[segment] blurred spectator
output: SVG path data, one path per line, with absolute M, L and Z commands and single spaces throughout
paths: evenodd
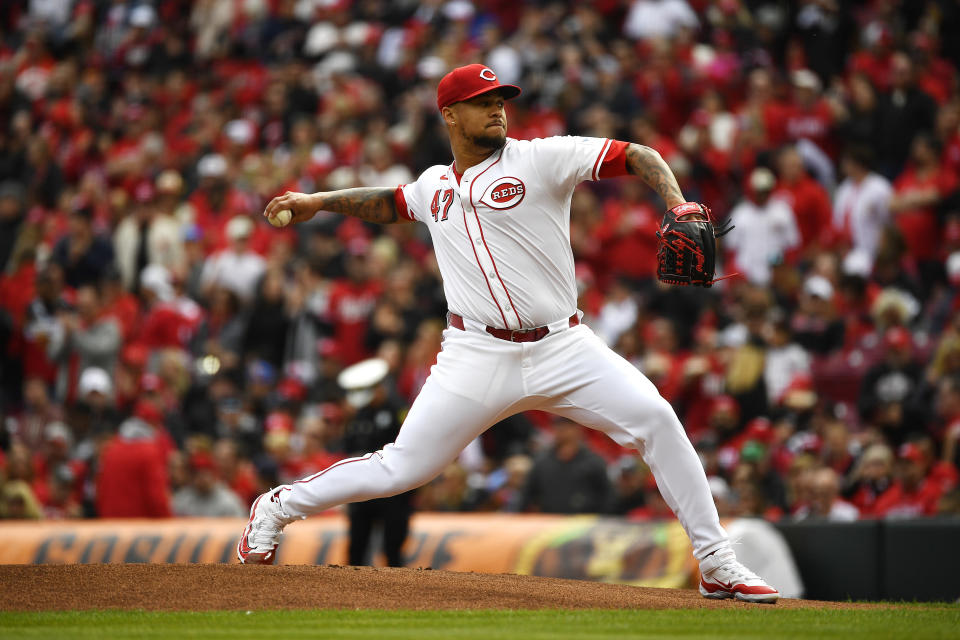
M 250 504 L 262 490 L 258 485 L 255 470 L 250 462 L 240 457 L 239 451 L 235 441 L 228 439 L 221 439 L 216 441 L 212 453 L 218 477 L 227 484 L 231 491 L 237 495 L 243 505 Z
M 113 248 L 110 241 L 94 232 L 92 220 L 93 212 L 89 205 L 74 209 L 68 216 L 68 233 L 54 246 L 52 260 L 64 270 L 64 282 L 71 287 L 97 283 L 114 260 Z
M 860 511 L 861 516 L 866 517 L 876 515 L 876 505 L 879 499 L 893 488 L 893 471 L 894 455 L 890 448 L 884 444 L 872 444 L 865 450 L 856 463 L 850 475 L 850 485 L 846 493 L 850 496 L 851 503 Z
M 877 85 L 890 90 L 881 97 L 878 112 L 878 140 L 880 151 L 881 171 L 886 177 L 891 179 L 900 173 L 906 161 L 912 145 L 918 132 L 933 132 L 936 107 L 934 100 L 916 86 L 914 65 L 909 56 L 903 52 L 897 52 L 890 56 L 886 76 L 881 76 L 881 83 Z
M 35 296 L 26 309 L 24 322 L 23 373 L 25 377 L 37 377 L 50 386 L 55 385 L 57 374 L 57 364 L 48 356 L 48 348 L 55 334 L 60 328 L 57 317 L 62 313 L 72 311 L 63 293 L 63 271 L 57 266 L 51 265 L 36 273 Z
M 359 361 L 368 355 L 364 339 L 368 326 L 370 314 L 383 290 L 383 284 L 371 278 L 367 252 L 370 244 L 361 234 L 349 240 L 347 250 L 346 269 L 347 277 L 336 280 L 329 293 L 329 314 L 333 327 L 333 337 L 342 349 L 341 356 L 344 363 L 348 365 Z
M 840 167 L 846 177 L 838 188 L 834 198 L 833 215 L 834 232 L 851 245 L 851 251 L 861 254 L 867 258 L 867 266 L 871 269 L 879 247 L 882 229 L 890 223 L 890 202 L 892 194 L 891 184 L 885 178 L 871 170 L 871 159 L 868 147 L 848 147 L 842 157 Z
M 940 381 L 935 403 L 936 412 L 945 426 L 943 430 L 942 462 L 948 465 L 952 465 L 956 469 L 960 469 L 960 375 L 955 374 Z
M 219 478 L 213 457 L 207 452 L 196 452 L 189 457 L 190 483 L 175 492 L 172 499 L 172 513 L 177 516 L 200 517 L 241 517 L 247 514 L 247 509 L 235 493 L 228 488 Z
M 95 442 L 108 435 L 114 433 L 121 420 L 121 414 L 116 410 L 115 393 L 111 376 L 104 370 L 97 367 L 91 367 L 82 371 L 77 386 L 77 399 L 71 414 L 71 424 L 73 432 L 78 440 L 76 453 L 80 458 L 89 459 L 95 454 Z
M 64 419 L 62 408 L 59 404 L 53 402 L 47 385 L 41 378 L 31 377 L 24 382 L 23 397 L 24 410 L 18 415 L 13 415 L 8 418 L 5 426 L 12 443 L 24 446 L 31 450 L 38 450 L 42 442 L 44 430 L 47 424 Z
M 290 317 L 284 297 L 285 280 L 282 272 L 272 270 L 265 273 L 257 288 L 243 336 L 241 351 L 246 361 L 262 360 L 277 370 L 283 367 L 290 323 Z
M 226 234 L 229 241 L 229 247 L 212 255 L 206 260 L 201 277 L 201 284 L 208 298 L 215 285 L 229 290 L 246 304 L 253 299 L 256 285 L 265 270 L 265 262 L 263 258 L 248 247 L 254 224 L 247 215 L 239 215 L 230 219 L 226 226 Z
M 624 26 L 624 33 L 631 38 L 641 40 L 657 38 L 670 38 L 677 35 L 679 29 L 695 29 L 699 24 L 697 17 L 686 0 L 633 0 L 626 18 Z
M 41 507 L 32 493 L 28 484 L 22 480 L 6 481 L 0 487 L 0 518 L 7 519 L 40 519 L 42 515 Z
M 96 506 L 98 516 L 108 518 L 156 518 L 172 516 L 168 483 L 167 457 L 171 450 L 169 443 L 164 441 L 156 426 L 160 418 L 158 410 L 147 403 L 140 402 L 134 415 L 122 423 L 116 436 L 104 444 L 100 457 L 96 486 L 97 497 Z
M 909 429 L 915 429 L 917 424 L 914 398 L 922 377 L 922 370 L 913 357 L 913 340 L 909 332 L 901 327 L 891 327 L 884 335 L 883 342 L 885 351 L 883 360 L 867 370 L 862 382 L 859 403 L 859 410 L 865 421 L 881 430 L 888 441 L 895 446 L 902 444 L 910 434 Z
M 26 195 L 21 184 L 13 181 L 0 182 L 0 272 L 6 271 L 18 237 L 19 231 L 25 220 L 24 204 Z
M 792 259 L 792 251 L 800 248 L 801 240 L 794 213 L 788 204 L 779 198 L 771 197 L 775 184 L 775 177 L 769 169 L 760 166 L 751 173 L 749 181 L 750 195 L 735 206 L 729 216 L 735 226 L 722 242 L 733 260 L 727 270 L 742 272 L 751 284 L 766 285 L 771 281 L 771 264 Z
M 580 512 L 605 513 L 609 510 L 612 493 L 604 460 L 585 446 L 581 426 L 573 422 L 563 419 L 554 422 L 554 443 L 537 456 L 528 476 L 524 499 L 524 509 L 548 513 L 576 513 Z
M 893 213 L 896 225 L 902 234 L 910 255 L 917 260 L 923 284 L 928 288 L 932 283 L 943 280 L 943 266 L 941 262 L 942 237 L 937 211 L 937 206 L 957 189 L 957 177 L 941 165 L 939 144 L 930 134 L 922 133 L 913 139 L 910 149 L 910 160 L 905 170 L 898 175 L 894 183 L 894 195 L 890 202 L 890 209 Z
M 504 461 L 503 470 L 505 478 L 502 485 L 495 488 L 494 494 L 491 498 L 491 504 L 495 510 L 511 512 L 518 512 L 522 510 L 524 489 L 527 481 L 527 477 L 533 465 L 533 461 L 528 455 L 517 454 L 509 457 Z
M 629 516 L 646 507 L 646 497 L 648 489 L 651 483 L 655 486 L 655 482 L 649 468 L 632 456 L 622 459 L 615 469 L 614 484 L 615 498 L 611 508 L 611 513 Z
M 57 385 L 58 398 L 74 399 L 78 373 L 94 366 L 109 372 L 114 371 L 121 344 L 121 332 L 119 324 L 114 317 L 103 314 L 100 290 L 96 284 L 87 284 L 77 288 L 75 295 L 76 312 L 61 313 L 47 349 L 52 359 L 60 363 Z
M 74 438 L 69 427 L 62 422 L 52 422 L 45 427 L 45 441 L 43 447 L 34 454 L 33 464 L 35 476 L 32 485 L 33 492 L 38 501 L 42 505 L 45 517 L 55 519 L 80 517 L 82 513 L 81 504 L 83 500 L 83 483 L 86 473 L 86 462 L 76 459 L 71 459 L 70 455 L 74 445 Z
M 468 472 L 461 464 L 454 462 L 447 466 L 436 479 L 434 479 L 418 497 L 417 504 L 418 509 L 426 511 L 453 512 L 465 512 L 479 510 L 487 504 L 489 496 L 483 488 L 471 485 Z
M 822 84 L 818 76 L 810 69 L 797 69 L 791 73 L 791 81 L 793 88 L 792 99 L 787 112 L 784 124 L 787 138 L 792 141 L 807 140 L 815 145 L 819 151 L 833 157 L 836 153 L 832 131 L 834 124 L 835 114 L 830 103 L 821 96 Z M 805 235 L 804 240 L 808 242 L 812 239 Z
M 802 507 L 794 513 L 793 517 L 798 520 L 825 520 L 837 522 L 847 522 L 857 520 L 859 516 L 857 508 L 839 497 L 840 487 L 840 480 L 836 472 L 832 469 L 825 467 L 811 472 L 810 485 L 810 502 Z
M 828 279 L 820 275 L 811 275 L 805 280 L 799 300 L 799 305 L 790 322 L 794 337 L 797 343 L 814 354 L 824 355 L 842 347 L 844 341 L 845 327 L 843 319 L 839 317 L 834 302 L 834 287 Z
M 135 337 L 135 342 L 148 349 L 158 349 L 168 347 L 180 347 L 188 344 L 203 317 L 202 311 L 196 303 L 185 296 L 179 296 L 173 284 L 170 272 L 163 266 L 154 264 L 146 267 L 141 273 L 141 293 L 144 300 L 144 316 Z
M 805 252 L 823 245 L 829 233 L 831 214 L 830 198 L 826 190 L 807 173 L 802 156 L 795 147 L 786 147 L 778 155 L 778 171 L 779 179 L 773 196 L 784 200 L 792 210 L 800 233 L 800 243 Z
M 810 354 L 793 340 L 791 329 L 788 319 L 781 313 L 776 316 L 765 329 L 767 348 L 764 364 L 764 379 L 768 400 L 772 406 L 777 403 L 791 382 L 799 376 L 811 374 L 811 363 Z
M 889 518 L 906 518 L 935 514 L 939 500 L 944 490 L 943 486 L 928 476 L 928 462 L 920 448 L 913 443 L 906 443 L 900 449 L 895 468 L 895 480 L 891 489 L 878 498 L 873 511 L 878 517 Z
M 622 334 L 633 326 L 637 319 L 639 310 L 637 300 L 626 283 L 622 279 L 618 279 L 611 286 L 600 310 L 598 317 L 594 320 L 596 333 L 609 345 L 615 345 Z
M 156 187 L 148 181 L 142 182 L 135 188 L 133 210 L 118 224 L 113 238 L 117 264 L 126 288 L 133 289 L 139 282 L 140 272 L 149 264 L 160 264 L 172 272 L 183 268 L 185 258 L 183 242 L 183 233 L 177 220 L 172 217 L 174 210 L 164 210 L 160 198 L 160 193 L 179 193 L 182 180 L 176 171 L 169 170 L 158 176 Z

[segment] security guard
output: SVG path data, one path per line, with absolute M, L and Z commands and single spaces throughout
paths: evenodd
M 386 378 L 389 366 L 384 359 L 374 358 L 357 363 L 343 370 L 338 377 L 338 383 L 346 392 L 346 403 L 356 412 L 346 423 L 344 441 L 346 453 L 351 456 L 358 456 L 381 449 L 385 445 L 395 441 L 407 409 L 390 391 Z M 379 523 L 382 527 L 384 551 L 389 567 L 403 566 L 401 550 L 409 531 L 413 490 L 395 496 L 348 504 L 350 526 L 349 565 L 369 565 L 367 560 L 373 529 Z

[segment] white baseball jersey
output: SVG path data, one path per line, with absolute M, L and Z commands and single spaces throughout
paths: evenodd
M 581 181 L 625 174 L 624 142 L 601 138 L 554 137 L 525 141 L 508 138 L 505 146 L 458 178 L 453 165 L 430 167 L 413 183 L 398 187 L 396 201 L 401 215 L 429 225 L 450 311 L 490 326 L 513 329 L 539 327 L 575 314 L 577 297 L 572 250 L 570 244 L 570 203 L 574 189 Z

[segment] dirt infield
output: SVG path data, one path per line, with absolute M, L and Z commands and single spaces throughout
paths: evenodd
M 329 566 L 160 565 L 113 565 L 0 565 L 0 610 L 32 611 L 98 609 L 193 610 L 336 609 L 445 609 L 640 608 L 644 609 L 701 608 L 757 606 L 737 602 L 705 600 L 695 590 L 671 590 L 514 575 L 496 575 L 408 569 L 387 569 Z M 862 608 L 870 605 L 782 599 L 776 607 Z

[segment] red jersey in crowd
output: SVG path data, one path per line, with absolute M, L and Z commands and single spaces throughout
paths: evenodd
M 784 126 L 786 138 L 792 141 L 807 139 L 815 144 L 823 151 L 834 158 L 836 151 L 836 145 L 831 135 L 831 131 L 833 124 L 833 115 L 829 106 L 825 100 L 819 100 L 808 108 L 795 104 L 789 106 L 784 115 Z
M 350 365 L 368 356 L 365 340 L 370 315 L 383 288 L 378 282 L 356 282 L 342 278 L 334 284 L 331 290 L 329 302 L 330 315 L 334 325 L 334 337 L 340 348 L 344 365 Z

